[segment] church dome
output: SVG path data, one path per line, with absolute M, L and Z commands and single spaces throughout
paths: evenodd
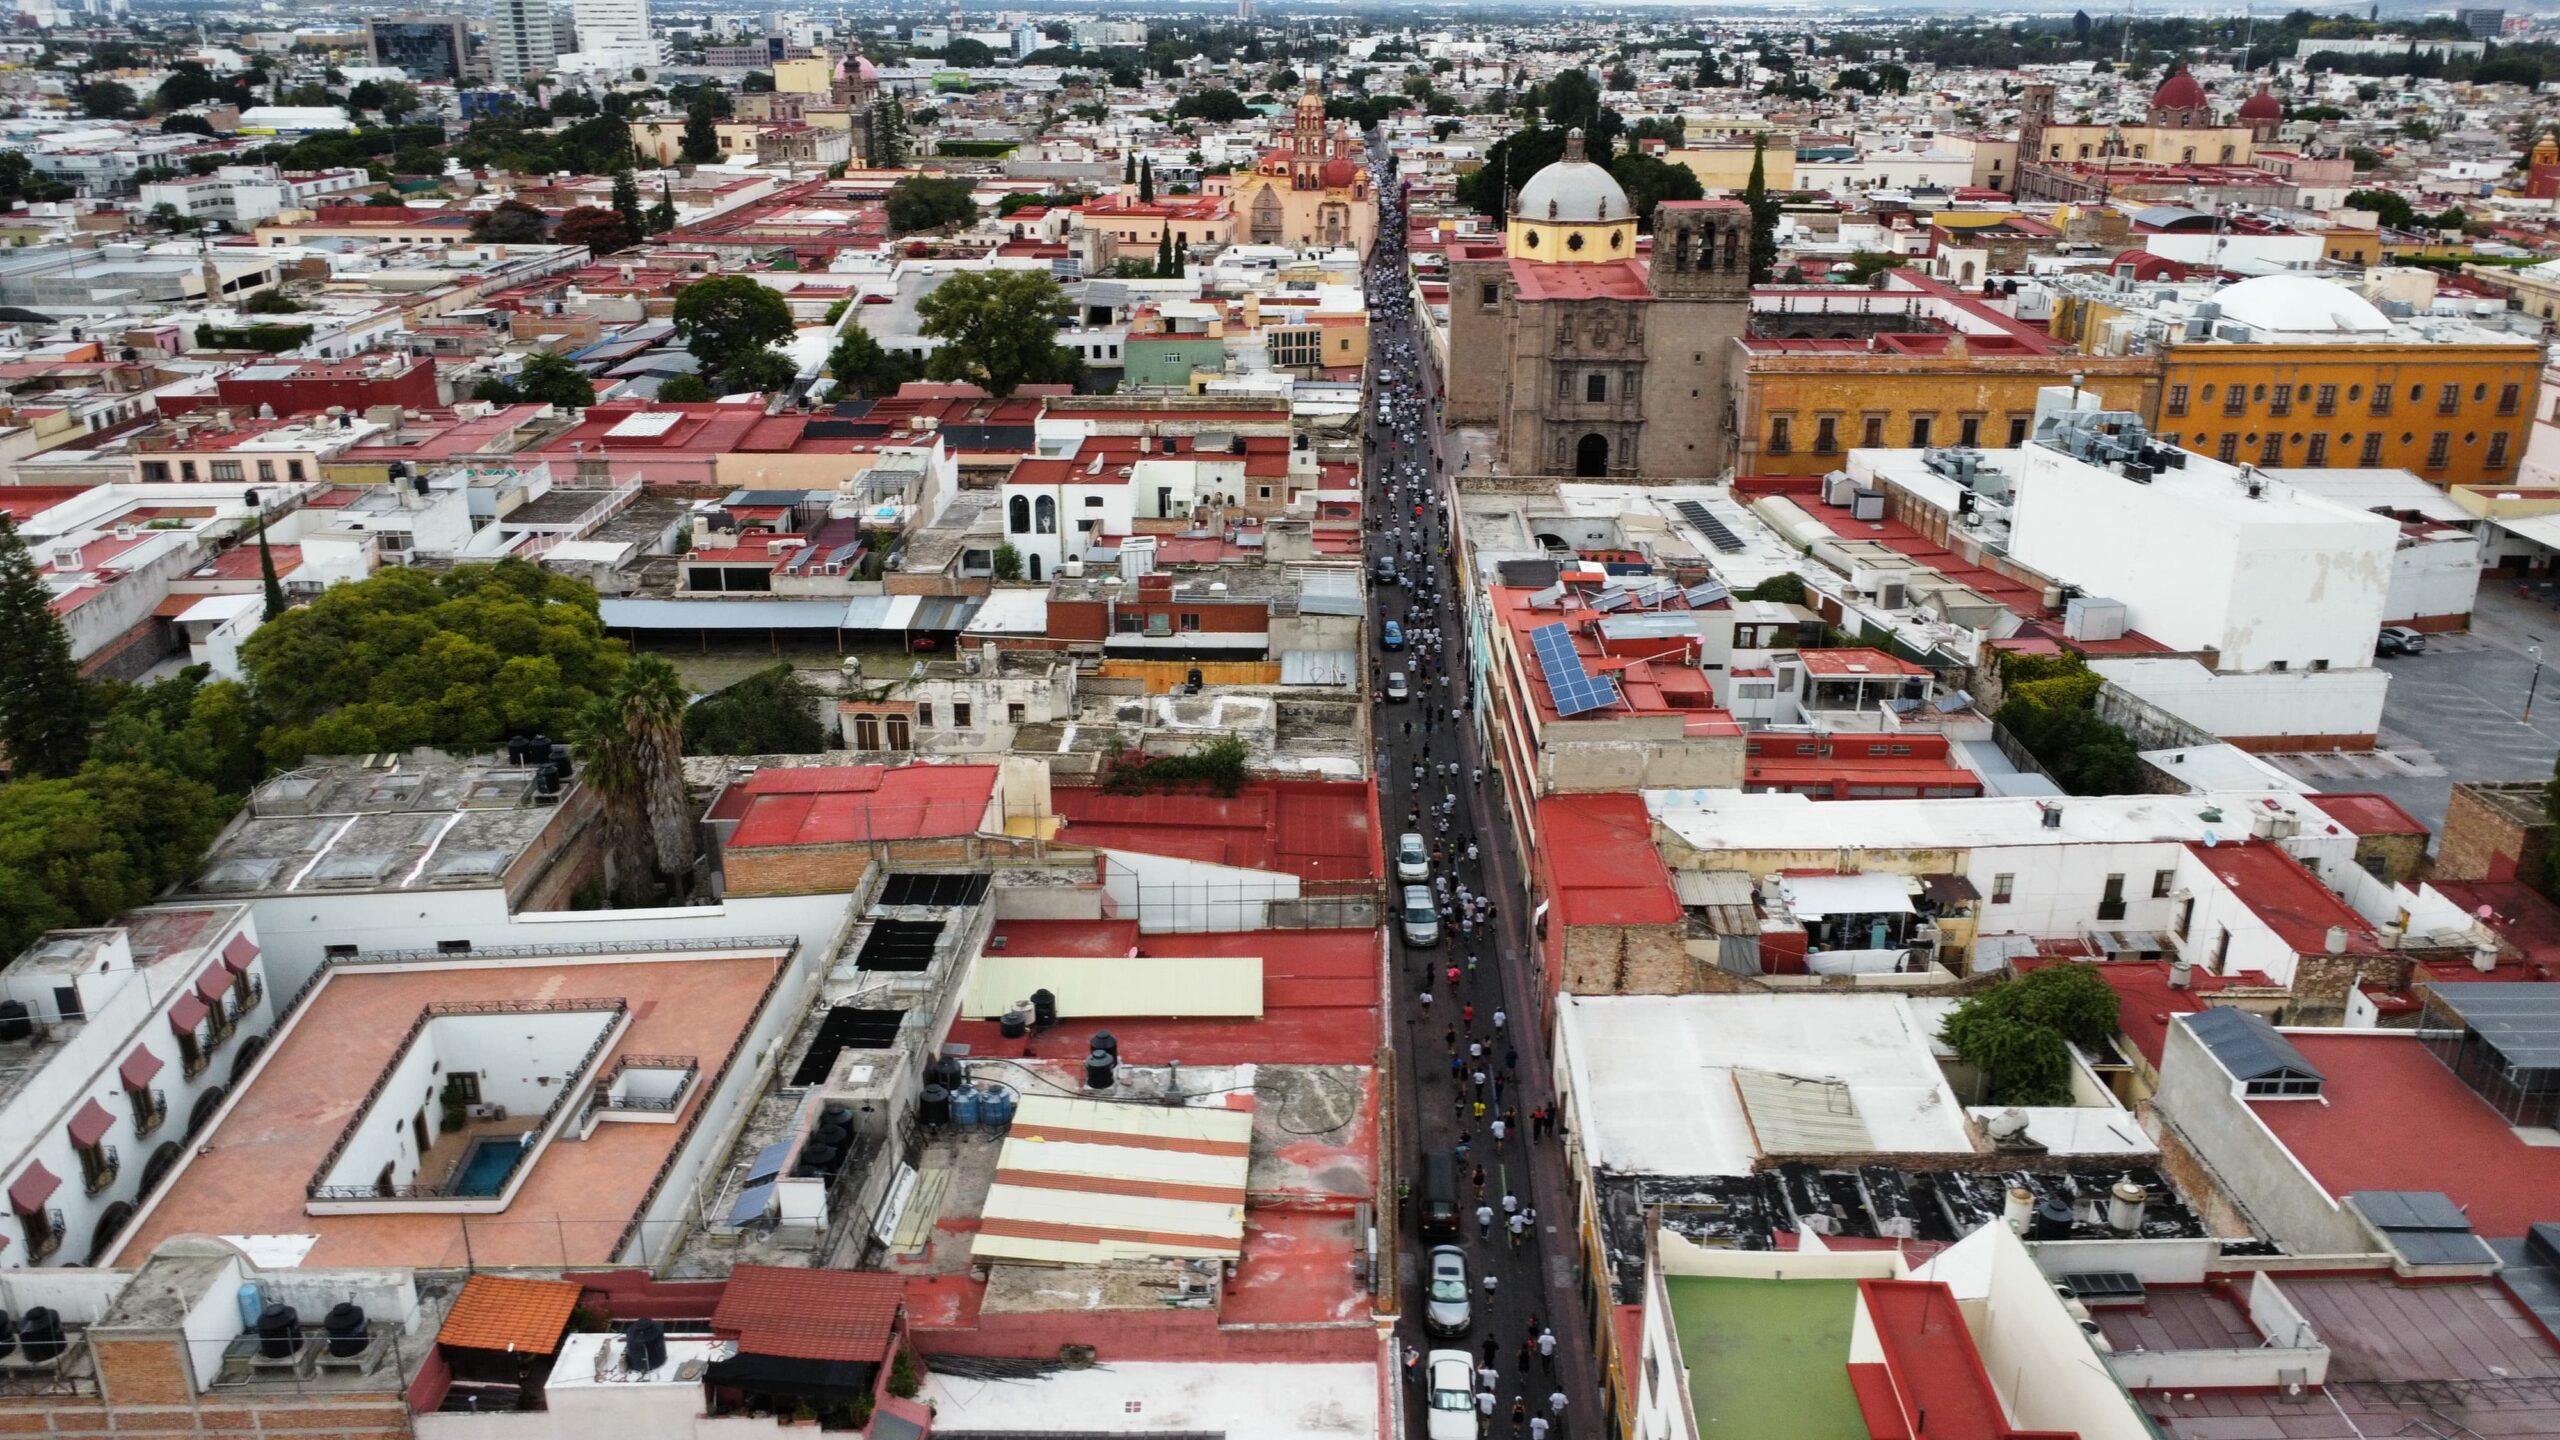
M 2202 109 L 2209 103 L 2202 87 L 2188 71 L 2180 69 L 2165 79 L 2155 92 L 2150 103 L 2154 110 L 2173 110 Z
M 2281 120 L 2283 113 L 2283 104 L 2273 96 L 2263 82 L 2256 93 L 2242 102 L 2238 109 L 2238 116 L 2244 120 Z
M 2389 332 L 2392 323 L 2381 311 L 2353 291 L 2331 281 L 2300 274 L 2274 274 L 2254 278 L 2223 289 L 2214 295 L 2225 318 L 2266 332 L 2289 333 L 2376 334 Z
M 1513 213 L 1518 219 L 1534 222 L 1582 223 L 1624 221 L 1633 217 L 1633 209 L 1623 189 L 1606 168 L 1584 159 L 1582 130 L 1570 131 L 1564 158 L 1537 171 L 1520 191 Z
M 1349 188 L 1354 184 L 1358 171 L 1357 163 L 1347 157 L 1336 157 L 1325 164 L 1322 171 L 1322 183 L 1329 188 Z

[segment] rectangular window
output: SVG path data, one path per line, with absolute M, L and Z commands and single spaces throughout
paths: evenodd
M 2492 470 L 2501 469 L 2506 467 L 2509 436 L 2506 432 L 2495 432 L 2490 435 L 2484 462 L 2485 467 Z
M 2507 383 L 2501 387 L 2496 414 L 2502 417 L 2515 416 L 2520 408 L 2521 386 L 2515 383 Z
M 1115 633 L 1126 634 L 1139 634 L 1143 627 L 1143 615 L 1128 611 L 1119 611 L 1115 617 Z
M 2377 417 L 2391 415 L 2393 407 L 2394 386 L 2388 382 L 2374 386 L 2371 397 L 2370 414 Z
M 1886 417 L 1879 415 L 1869 415 L 1864 418 L 1861 445 L 1866 448 L 1882 448 L 1885 443 L 1884 436 Z
M 2264 466 L 2280 466 L 2283 462 L 2284 435 L 2277 431 L 2270 431 L 2263 438 L 2259 463 Z
M 1201 628 L 1201 615 L 1196 612 L 1182 612 L 1179 616 L 1180 629 L 1186 632 L 1198 632 Z
M 1480 304 L 1485 308 L 1493 308 L 1499 303 L 1499 282 L 1483 282 L 1480 287 Z
M 2268 412 L 2270 416 L 2277 417 L 2289 416 L 2292 402 L 2292 387 L 2280 384 L 2272 388 Z
M 1791 454 L 1791 419 L 1785 415 L 1771 418 L 1767 452 L 1774 455 Z
M 1930 445 L 1933 426 L 1933 417 L 1923 415 L 1913 417 L 1911 428 L 1911 446 L 1916 449 Z
M 2102 921 L 2122 920 L 2126 912 L 2124 893 L 2125 876 L 2121 874 L 2111 874 L 2106 877 L 2100 901 L 2097 907 L 2097 918 Z
M 276 476 L 276 469 L 274 460 L 262 459 L 256 462 L 259 482 L 263 484 L 274 483 Z
M 237 483 L 245 478 L 243 463 L 238 461 L 212 461 L 209 466 L 211 480 L 216 483 Z
M 1585 398 L 1588 403 L 1603 403 L 1607 400 L 1608 384 L 1607 376 L 1602 373 L 1594 373 L 1587 376 L 1585 387 Z
M 2236 463 L 2240 438 L 2237 434 L 2226 433 L 2220 437 L 2217 443 L 2217 457 L 2222 463 L 2229 464 Z
M 2156 870 L 2150 896 L 2155 899 L 2164 899 L 2169 896 L 2175 872 L 2167 869 Z
M 2028 440 L 2029 420 L 2025 417 L 2012 417 L 2009 422 L 2007 443 L 2010 448 L 2021 448 Z
M 2190 389 L 2187 384 L 2176 384 L 2169 387 L 2167 395 L 2165 414 L 2172 417 L 2182 417 L 2187 413 Z
M 2443 384 L 2439 386 L 2436 414 L 2440 416 L 2449 416 L 2458 413 L 2461 390 L 2460 384 Z
M 2227 417 L 2237 417 L 2245 414 L 2247 396 L 2245 387 L 2235 384 L 2225 387 L 2223 414 Z
M 1172 616 L 1157 611 L 1146 616 L 1145 634 L 1152 637 L 1164 637 L 1173 634 Z
M 2370 432 L 2363 437 L 2359 454 L 2359 464 L 2368 467 L 2379 465 L 2382 459 L 2384 436 L 2379 432 Z
M 188 460 L 180 462 L 180 477 L 183 482 L 192 483 L 199 479 L 198 467 L 196 461 Z
M 2009 903 L 2013 896 L 2015 875 L 2011 873 L 2001 873 L 1994 876 L 1991 903 Z
M 2338 387 L 2333 384 L 2324 384 L 2317 387 L 2315 402 L 2315 413 L 2321 416 L 2330 416 L 2336 413 Z
M 971 728 L 973 715 L 971 702 L 954 700 L 950 706 L 951 717 L 950 726 L 955 729 Z
M 170 477 L 170 470 L 167 462 L 144 462 L 141 467 L 143 479 L 151 483 L 166 483 Z
M 288 461 L 287 468 L 289 481 L 300 483 L 306 479 L 304 462 L 298 459 Z
M 1959 444 L 1968 447 L 1979 446 L 1981 417 L 1967 416 L 1960 419 Z
M 2306 466 L 2325 466 L 2328 462 L 2327 454 L 2329 438 L 2326 432 L 2312 434 L 2308 437 L 2303 461 Z
M 2439 431 L 2432 434 L 2426 455 L 2425 467 L 2431 469 L 2443 468 L 2449 462 L 2450 432 Z
M 1816 453 L 1828 455 L 1838 451 L 1837 419 L 1833 417 L 1820 417 L 1817 421 L 1817 436 L 1814 449 Z

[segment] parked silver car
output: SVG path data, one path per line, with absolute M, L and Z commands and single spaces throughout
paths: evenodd
M 1463 1250 L 1453 1245 L 1441 1245 L 1430 1250 L 1427 1288 L 1426 1327 L 1432 1335 L 1443 1337 L 1463 1336 L 1471 1329 L 1472 1320 L 1466 1260 Z

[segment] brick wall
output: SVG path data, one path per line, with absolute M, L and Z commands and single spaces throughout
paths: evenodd
M 2551 825 L 2539 817 L 2538 784 L 2509 784 L 2455 784 L 2430 874 L 2442 879 L 2505 881 L 2521 874 L 2538 877 L 2547 872 Z
M 1687 955 L 1684 925 L 1634 926 L 1564 926 L 1559 988 L 1586 995 L 1683 994 L 1698 988 L 1693 982 L 1695 967 Z
M 185 1358 L 184 1343 L 180 1337 L 93 1332 L 88 1343 L 97 1373 L 97 1394 L 16 1396 L 0 1399 L 0 1435 L 64 1437 L 68 1440 L 114 1437 L 165 1437 L 169 1440 L 258 1440 L 262 1437 L 290 1437 L 294 1440 L 404 1440 L 409 1434 L 404 1400 L 400 1392 L 316 1394 L 303 1399 L 284 1389 L 273 1395 L 257 1394 L 257 1387 L 199 1396 Z

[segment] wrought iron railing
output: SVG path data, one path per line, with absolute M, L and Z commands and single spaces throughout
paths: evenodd
M 100 1144 L 80 1153 L 86 1194 L 95 1196 L 113 1184 L 120 1172 L 120 1154 L 115 1146 Z
M 699 1074 L 699 1058 L 691 1055 L 626 1055 L 617 1058 L 615 1065 L 593 1090 L 589 1105 L 590 1111 L 602 1109 L 659 1113 L 671 1113 L 680 1108 Z M 680 1072 L 673 1092 L 664 1096 L 611 1095 L 610 1088 L 625 1072 L 635 1069 L 659 1070 Z
M 344 1126 L 306 1188 L 307 1199 L 336 1201 L 378 1199 L 467 1198 L 453 1188 L 451 1179 L 436 1184 L 335 1186 L 324 1184 L 410 1048 L 434 1019 L 465 1015 L 603 1012 L 627 1014 L 628 1002 L 620 998 L 598 999 L 433 1002 L 421 1011 Z M 552 1101 L 529 1129 L 537 1132 L 548 1127 L 575 1088 L 575 1078 L 588 1072 L 616 1031 L 609 1025 L 590 1046 Z M 501 1193 L 530 1156 L 532 1146 L 520 1150 L 506 1175 L 499 1178 L 495 1193 Z

